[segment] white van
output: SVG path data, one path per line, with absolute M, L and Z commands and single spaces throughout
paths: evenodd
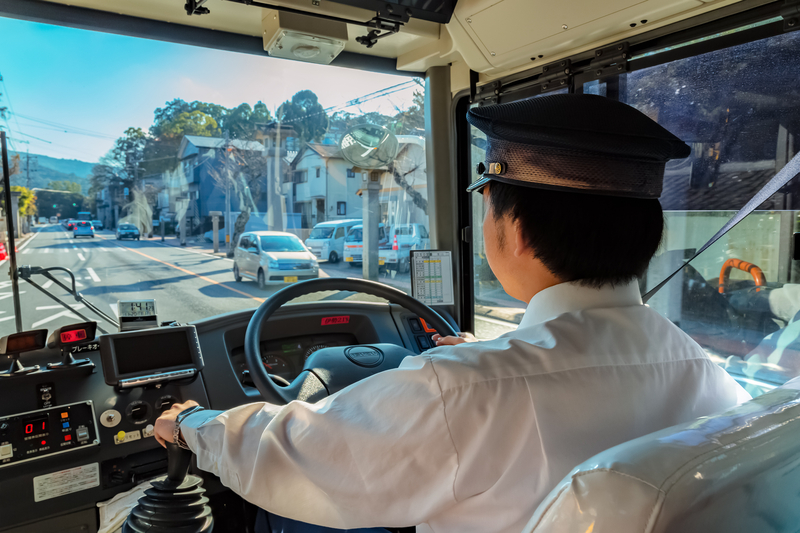
M 349 219 L 347 220 L 340 220 L 323 222 L 316 225 L 312 230 L 309 236 L 305 241 L 306 247 L 319 259 L 326 259 L 332 263 L 337 263 L 344 254 L 344 247 L 345 237 L 353 226 L 361 224 L 361 220 L 355 219 Z
M 344 261 L 350 264 L 351 268 L 361 265 L 362 261 L 363 245 L 363 225 L 359 224 L 352 227 L 345 238 L 344 253 Z M 379 223 L 379 248 L 386 245 L 388 241 L 387 237 L 388 233 L 383 223 Z M 384 261 L 379 258 L 379 265 L 383 265 Z
M 423 224 L 413 223 L 398 224 L 387 230 L 387 242 L 379 247 L 379 260 L 390 270 L 396 270 L 401 273 L 407 273 L 410 269 L 410 250 L 420 250 L 430 248 L 430 238 L 427 229 Z

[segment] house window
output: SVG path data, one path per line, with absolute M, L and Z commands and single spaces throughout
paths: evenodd
M 346 202 L 337 202 L 337 215 L 346 215 Z
M 316 168 L 316 178 L 319 178 L 321 175 L 321 170 L 318 166 L 318 168 Z
M 347 172 L 347 178 L 355 178 L 356 173 L 355 172 L 353 168 L 348 168 L 346 172 Z
M 307 182 L 308 178 L 308 171 L 306 170 L 302 170 L 298 171 L 295 171 L 293 175 L 293 182 L 296 183 L 303 183 Z

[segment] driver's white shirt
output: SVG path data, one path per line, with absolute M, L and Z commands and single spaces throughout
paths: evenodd
M 224 412 L 204 411 L 187 417 L 182 425 L 183 436 L 196 455 L 199 468 L 217 474 L 224 484 L 247 500 L 278 515 L 335 528 L 418 525 L 417 532 L 519 533 L 548 492 L 576 465 L 607 448 L 657 430 L 731 407 L 750 396 L 677 327 L 641 302 L 637 283 L 594 290 L 566 282 L 540 292 L 532 299 L 517 330 L 490 341 L 432 349 L 422 355 L 406 358 L 398 369 L 381 373 L 355 384 L 315 404 L 295 402 L 282 406 L 254 402 Z

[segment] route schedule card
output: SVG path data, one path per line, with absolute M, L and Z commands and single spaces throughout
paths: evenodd
M 411 274 L 412 296 L 426 305 L 454 305 L 454 290 L 452 257 L 450 251 L 425 250 L 412 250 L 410 254 L 411 264 Z

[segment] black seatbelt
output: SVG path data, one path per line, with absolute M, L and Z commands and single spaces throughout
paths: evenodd
M 644 304 L 682 269 L 714 243 L 787 183 L 800 174 L 800 154 L 796 154 L 789 163 L 785 166 L 768 182 L 707 242 L 688 260 L 642 297 Z

